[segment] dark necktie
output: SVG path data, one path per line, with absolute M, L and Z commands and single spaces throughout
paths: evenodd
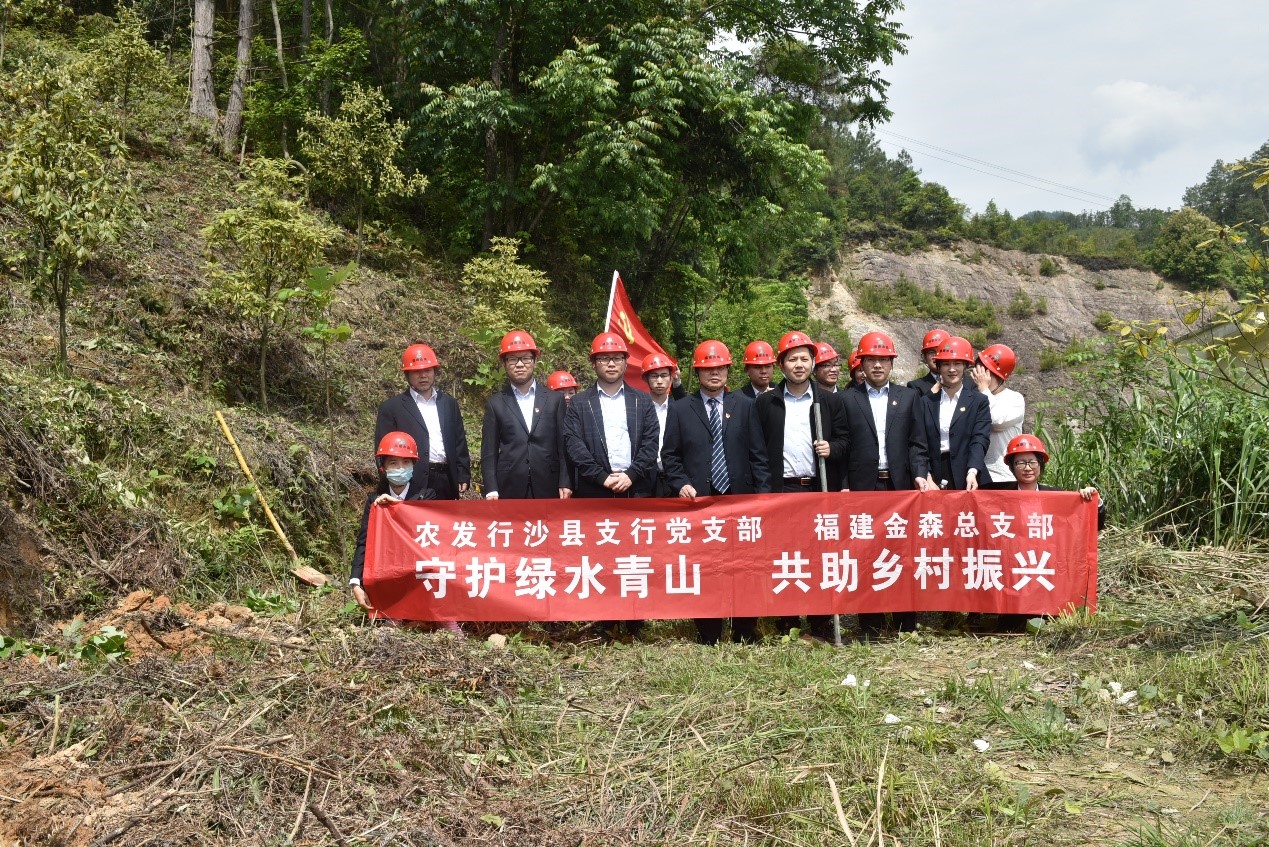
M 712 458 L 711 465 L 713 490 L 718 493 L 726 492 L 729 488 L 729 478 L 724 453 L 722 423 L 719 411 L 720 401 L 714 397 L 710 402 L 709 422 L 712 440 Z

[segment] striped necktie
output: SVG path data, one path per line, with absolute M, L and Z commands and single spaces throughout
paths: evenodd
M 724 454 L 722 424 L 719 408 L 721 401 L 717 398 L 710 398 L 709 422 L 712 440 L 712 458 L 711 462 L 712 478 L 712 485 L 714 492 L 720 493 L 728 491 L 730 487 L 726 462 Z

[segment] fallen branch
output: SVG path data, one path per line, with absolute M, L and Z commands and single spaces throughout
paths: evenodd
M 347 847 L 347 842 L 333 822 L 327 816 L 320 806 L 313 803 L 308 803 L 307 808 L 330 833 L 336 842 L 341 847 Z

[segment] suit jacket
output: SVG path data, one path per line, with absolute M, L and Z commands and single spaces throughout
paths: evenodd
M 924 395 L 928 395 L 937 380 L 933 373 L 928 373 L 923 377 L 906 382 L 906 387 L 914 389 Z
M 820 408 L 825 440 L 830 443 L 830 455 L 826 461 L 827 491 L 840 491 L 843 475 L 843 464 L 849 449 L 848 429 L 843 405 L 838 394 L 829 393 L 812 383 L 813 401 L 809 414 L 813 423 L 815 406 Z M 783 479 L 783 456 L 785 412 L 784 388 L 781 383 L 773 390 L 760 395 L 754 404 L 763 433 L 773 484 Z M 814 475 L 818 481 L 818 461 L 813 463 Z
M 414 479 L 429 488 L 427 477 L 429 472 L 429 435 L 426 425 L 409 389 L 383 402 L 378 409 L 374 440 L 375 448 L 385 434 L 395 431 L 405 432 L 413 437 L 417 445 L 419 457 L 415 464 Z M 459 484 L 469 484 L 471 479 L 469 447 L 457 401 L 450 395 L 434 387 L 450 481 L 456 492 Z
M 985 395 L 965 383 L 958 396 L 950 428 L 950 470 L 949 488 L 963 490 L 966 486 L 968 471 L 971 467 L 977 469 L 977 480 L 981 487 L 991 480 L 984 460 L 990 439 L 991 423 L 989 401 Z M 941 392 L 924 394 L 919 400 L 917 414 L 917 426 L 922 428 L 927 446 L 921 462 L 913 468 L 914 475 L 923 476 L 940 466 L 939 410 L 943 396 Z M 941 480 L 936 476 L 934 481 L 937 486 Z
M 914 489 L 914 467 L 918 465 L 926 453 L 925 433 L 922 427 L 916 425 L 916 412 L 922 397 L 918 391 L 892 382 L 889 386 L 885 428 L 885 449 L 891 482 L 896 490 Z M 876 490 L 879 458 L 875 420 L 866 384 L 854 385 L 839 394 L 844 404 L 851 448 L 847 459 L 845 488 L 860 491 Z
M 382 494 L 387 493 L 388 489 L 386 482 L 382 478 L 376 490 L 368 494 L 364 505 L 361 523 L 352 562 L 350 577 L 358 582 L 362 579 L 370 515 L 374 501 Z M 405 500 L 429 500 L 434 499 L 435 493 L 424 485 L 422 480 L 412 478 L 406 493 Z
M 672 494 L 676 496 L 683 486 L 691 484 L 701 496 L 711 493 L 713 441 L 705 397 L 697 391 L 671 404 L 667 415 L 662 462 Z M 723 398 L 722 417 L 723 447 L 731 494 L 767 493 L 772 491 L 765 446 L 753 401 L 736 392 L 727 392 Z
M 1019 490 L 1019 485 L 1017 480 L 1009 481 L 989 482 L 981 487 L 988 490 Z M 1105 500 L 1099 497 L 1097 517 L 1097 528 L 1100 532 L 1104 527 L 1106 508 Z M 1040 491 L 1059 491 L 1064 490 L 1041 483 L 1037 485 Z
M 577 478 L 575 494 L 581 497 L 608 497 L 613 495 L 602 483 L 613 472 L 609 461 L 598 387 L 592 387 L 574 396 L 564 417 L 564 436 L 565 450 L 573 465 Z M 644 392 L 627 387 L 624 391 L 627 427 L 631 446 L 631 466 L 626 470 L 633 483 L 629 496 L 650 496 L 654 488 L 657 472 L 657 454 L 660 428 L 651 398 Z
M 751 399 L 756 401 L 759 396 L 751 382 L 740 389 L 740 392 Z M 763 393 L 770 393 L 770 389 L 768 391 Z
M 497 492 L 502 499 L 525 499 L 531 490 L 536 499 L 557 498 L 559 489 L 572 487 L 564 458 L 563 439 L 563 419 L 565 404 L 562 395 L 535 382 L 534 404 L 531 424 L 527 426 L 510 383 L 487 400 L 482 427 L 481 462 L 485 493 Z

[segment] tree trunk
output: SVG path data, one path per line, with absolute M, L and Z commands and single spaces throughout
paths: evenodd
M 190 112 L 191 119 L 209 133 L 214 132 L 219 118 L 215 96 L 213 78 L 214 19 L 215 7 L 214 0 L 194 0 L 194 10 L 190 86 L 191 95 Z
M 267 315 L 261 325 L 258 370 L 258 385 L 262 412 L 267 412 L 267 354 L 268 350 L 270 321 Z
M 59 271 L 59 278 L 54 280 L 54 297 L 58 311 L 59 321 L 58 354 L 57 362 L 59 370 L 66 371 L 68 365 L 67 342 L 67 314 L 70 284 L 69 280 L 61 280 Z
M 302 4 L 301 35 L 301 44 L 305 51 L 308 47 L 311 39 L 312 23 L 312 0 L 303 0 Z
M 270 0 L 275 33 L 276 52 L 281 75 L 283 91 L 289 91 L 289 86 L 285 62 L 282 31 L 279 14 L 277 0 Z M 284 159 L 290 157 L 287 148 L 287 137 L 288 129 L 284 120 L 282 126 L 281 146 Z
M 234 154 L 238 145 L 238 136 L 241 131 L 245 92 L 251 61 L 251 52 L 254 23 L 254 0 L 239 0 L 238 42 L 235 72 L 226 110 L 221 143 L 222 155 L 227 157 Z
M 328 47 L 333 46 L 334 23 L 333 16 L 333 0 L 325 0 L 325 36 Z M 323 77 L 321 93 L 321 114 L 330 115 L 330 80 Z
M 498 133 L 496 124 L 490 122 L 485 129 L 485 174 L 486 184 L 491 187 L 499 181 Z M 508 34 L 508 25 L 505 20 L 501 25 L 493 48 L 493 59 L 490 76 L 492 87 L 497 90 L 502 88 L 503 64 Z M 495 229 L 495 210 L 491 204 L 485 208 L 481 250 L 488 250 L 491 245 Z

